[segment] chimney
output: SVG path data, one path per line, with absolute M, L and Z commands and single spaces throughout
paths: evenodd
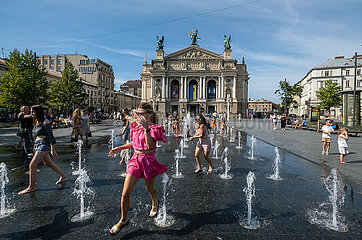
M 344 59 L 344 56 L 336 56 L 335 59 Z

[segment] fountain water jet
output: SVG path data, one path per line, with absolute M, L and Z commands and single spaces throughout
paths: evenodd
M 280 177 L 280 169 L 281 161 L 278 147 L 275 147 L 275 161 L 273 167 L 274 173 L 270 176 L 266 178 L 271 179 L 277 181 L 283 180 L 284 179 Z
M 220 158 L 219 157 L 218 155 L 219 149 L 219 143 L 217 139 L 216 138 L 213 150 L 213 157 L 211 158 L 216 159 Z
M 163 202 L 162 207 L 159 211 L 159 212 L 155 220 L 155 224 L 160 227 L 168 227 L 174 224 L 175 220 L 174 220 L 173 216 L 167 214 L 166 203 L 166 199 L 167 193 L 166 195 L 167 186 L 169 183 L 169 178 L 167 174 L 165 173 L 164 172 L 162 181 L 163 185 Z
M 123 155 L 125 152 L 125 159 L 124 159 L 126 166 L 125 172 L 121 174 L 121 177 L 126 177 L 126 173 L 128 169 L 128 164 L 132 156 L 131 149 L 125 149 L 127 150 L 122 150 L 122 152 L 120 154 L 121 159 Z M 127 140 L 126 143 L 127 145 L 129 142 L 129 140 Z
M 329 193 L 329 202 L 325 202 L 319 205 L 319 208 L 314 210 L 308 211 L 308 218 L 310 223 L 319 225 L 323 227 L 326 227 L 335 231 L 342 232 L 348 232 L 348 226 L 344 223 L 345 221 L 344 217 L 340 215 L 338 208 L 343 206 L 345 195 L 343 182 L 339 179 L 339 175 L 336 168 L 332 168 L 330 173 L 324 181 L 324 185 Z
M 186 156 L 184 154 L 184 142 L 182 138 L 180 141 L 180 153 L 179 158 L 186 158 Z
M 220 175 L 220 178 L 225 179 L 230 179 L 233 177 L 229 174 L 230 168 L 231 170 L 231 165 L 229 161 L 228 160 L 229 151 L 228 147 L 226 147 L 223 152 L 222 157 L 222 158 L 224 161 L 225 166 L 225 170 L 223 174 Z
M 15 208 L 9 208 L 8 198 L 6 197 L 5 188 L 6 184 L 10 182 L 9 181 L 7 174 L 7 170 L 8 171 L 5 163 L 3 161 L 0 165 L 0 186 L 1 190 L 0 201 L 0 219 L 8 216 L 15 212 Z
M 79 175 L 82 169 L 81 164 L 82 166 L 82 148 L 83 142 L 82 140 L 78 140 L 77 142 L 78 152 L 78 170 L 72 172 L 72 175 Z
M 184 176 L 182 174 L 179 170 L 179 151 L 177 148 L 175 151 L 175 167 L 176 173 L 173 175 L 171 176 L 174 178 L 183 178 Z
M 86 185 L 91 183 L 91 181 L 86 170 L 83 169 L 82 168 L 78 177 L 75 182 L 75 186 L 73 192 L 73 194 L 77 196 L 80 200 L 80 213 L 77 214 L 71 218 L 72 223 L 73 222 L 84 221 L 90 219 L 94 214 L 94 213 L 88 210 L 86 212 L 85 207 L 85 198 L 87 195 L 91 197 L 91 199 L 93 199 L 95 194 L 94 190 Z M 86 209 L 89 209 L 89 205 L 88 208 Z
M 260 223 L 259 222 L 256 218 L 252 219 L 251 213 L 252 215 L 252 198 L 255 197 L 255 183 L 254 185 L 255 179 L 255 175 L 253 172 L 249 171 L 249 172 L 246 179 L 247 179 L 247 187 L 243 189 L 246 195 L 247 208 L 248 208 L 247 214 L 247 218 L 239 220 L 239 224 L 245 228 L 250 229 L 256 229 L 260 227 Z
M 230 133 L 229 131 L 230 137 L 229 142 L 231 143 L 235 142 L 235 139 L 233 137 L 233 131 L 234 127 L 233 125 L 230 129 Z
M 239 130 L 238 135 L 238 146 L 236 146 L 236 149 L 242 149 L 241 140 L 241 133 Z
M 252 160 L 256 159 L 255 158 L 254 155 L 254 151 L 256 140 L 255 136 L 252 136 L 251 139 L 251 148 L 249 152 L 250 156 L 248 158 Z

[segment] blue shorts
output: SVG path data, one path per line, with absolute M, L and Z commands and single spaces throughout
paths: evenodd
M 35 152 L 51 152 L 51 146 L 52 145 L 48 144 L 43 143 L 43 140 L 38 140 L 36 141 L 35 142 Z

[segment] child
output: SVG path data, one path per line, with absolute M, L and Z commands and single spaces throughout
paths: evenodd
M 340 159 L 340 163 L 344 164 L 348 164 L 347 163 L 343 161 L 344 156 L 348 155 L 349 153 L 348 149 L 347 140 L 349 139 L 347 130 L 345 128 L 341 128 L 338 132 L 338 145 L 340 156 L 339 161 Z
M 329 120 L 327 120 L 326 123 L 327 124 L 322 127 L 322 137 L 323 147 L 322 154 L 328 155 L 328 153 L 330 149 L 330 144 L 332 139 L 331 134 L 334 130 L 331 126 L 331 121 Z M 326 147 L 327 145 L 327 149 L 325 149 Z

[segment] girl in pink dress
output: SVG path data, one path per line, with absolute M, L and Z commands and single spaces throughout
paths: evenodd
M 157 175 L 165 173 L 167 169 L 167 167 L 157 161 L 154 152 L 156 148 L 156 141 L 161 141 L 166 142 L 168 141 L 164 134 L 165 132 L 163 126 L 155 124 L 157 122 L 156 115 L 152 107 L 149 103 L 141 103 L 136 112 L 138 117 L 136 121 L 131 124 L 131 137 L 133 142 L 124 145 L 113 149 L 109 152 L 109 155 L 114 157 L 123 150 L 132 148 L 136 151 L 129 162 L 122 193 L 121 206 L 121 218 L 117 224 L 113 226 L 110 232 L 111 235 L 115 235 L 124 227 L 129 224 L 128 212 L 130 201 L 130 196 L 137 181 L 141 178 L 145 178 L 145 186 L 151 197 L 152 201 L 152 208 L 149 217 L 155 217 L 158 210 L 157 192 L 154 183 Z
M 203 151 L 204 153 L 205 160 L 208 162 L 209 166 L 208 172 L 212 172 L 213 168 L 213 166 L 210 157 L 209 159 L 209 155 L 211 148 L 211 141 L 208 132 L 206 124 L 206 120 L 202 114 L 198 114 L 197 116 L 196 114 L 195 121 L 197 122 L 196 127 L 196 134 L 192 137 L 188 139 L 191 141 L 196 138 L 199 140 L 196 146 L 195 155 L 196 160 L 198 167 L 198 168 L 194 173 L 196 174 L 202 171 L 200 157 L 201 152 Z

